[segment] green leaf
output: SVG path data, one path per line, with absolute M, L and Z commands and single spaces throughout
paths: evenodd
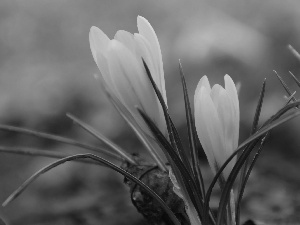
M 0 225 L 6 225 L 6 224 L 2 218 L 0 218 Z
M 33 136 L 50 140 L 78 147 L 86 149 L 104 154 L 118 160 L 123 160 L 120 156 L 111 152 L 106 149 L 89 145 L 78 141 L 60 136 L 55 135 L 42 132 L 24 128 L 7 125 L 0 124 L 0 130 L 11 132 L 14 132 L 23 134 Z
M 162 146 L 167 158 L 170 160 L 171 166 L 173 162 L 177 168 L 172 168 L 176 176 L 178 183 L 180 183 L 184 184 L 189 196 L 201 218 L 201 214 L 203 209 L 203 206 L 202 199 L 200 199 L 200 195 L 198 195 L 196 190 L 196 186 L 192 177 L 185 166 L 182 162 L 180 158 L 177 154 L 173 147 L 164 136 L 156 126 L 154 123 L 142 110 L 138 109 L 138 110 L 148 126 L 157 140 Z M 177 169 L 180 173 L 180 176 L 176 175 Z
M 175 126 L 170 118 L 170 121 L 175 140 L 178 152 L 179 155 L 184 165 L 186 165 L 186 167 L 188 171 L 192 176 L 193 174 L 193 172 L 188 159 L 187 151 L 184 150 L 181 140 Z
M 300 55 L 296 49 L 295 49 L 290 45 L 288 45 L 288 48 L 295 57 L 300 61 Z
M 203 178 L 200 168 L 199 157 L 198 158 L 197 145 L 197 134 L 193 117 L 191 110 L 189 98 L 186 84 L 182 67 L 182 66 L 179 60 L 179 68 L 184 97 L 185 107 L 187 126 L 188 130 L 189 144 L 191 151 L 192 165 L 193 171 L 195 175 L 197 187 L 199 187 L 202 198 L 203 198 L 205 194 L 205 190 Z
M 228 164 L 243 148 L 248 147 L 244 150 L 243 154 L 247 152 L 250 154 L 251 151 L 258 142 L 259 140 L 258 138 L 266 133 L 270 130 L 283 123 L 300 115 L 299 111 L 294 112 L 287 116 L 283 118 L 277 119 L 281 116 L 286 112 L 296 106 L 300 105 L 299 101 L 290 104 L 284 107 L 280 110 L 273 116 L 265 122 L 261 128 L 253 135 L 251 136 L 242 143 L 224 163 L 217 172 L 206 193 L 204 204 L 204 214 L 203 223 L 206 224 L 208 220 L 209 203 L 212 191 L 220 176 L 225 168 Z M 236 164 L 241 160 L 241 156 L 237 161 Z M 244 165 L 242 161 L 241 165 Z M 235 179 L 237 175 L 238 174 L 233 178 Z M 244 160 L 243 158 L 244 161 L 247 157 L 247 155 Z M 227 181 L 228 183 L 229 179 L 229 177 Z M 274 120 L 278 119 L 278 121 Z M 233 180 L 232 185 L 234 181 L 235 180 Z M 228 200 L 228 196 L 226 196 L 227 198 Z M 229 191 L 230 193 L 230 188 Z
M 257 105 L 255 114 L 253 122 L 251 131 L 251 135 L 255 133 L 257 130 L 259 120 L 262 106 L 264 97 L 266 83 L 266 79 L 265 79 L 262 86 L 260 93 L 259 99 Z M 248 157 L 241 170 L 240 180 L 239 185 L 238 192 L 238 196 L 240 196 L 240 194 L 242 191 L 243 185 L 247 170 L 249 161 L 249 157 Z M 236 214 L 236 219 L 238 225 L 239 223 L 239 219 L 240 203 L 241 202 L 237 201 Z M 241 201 L 241 198 L 239 198 L 237 199 Z
M 240 224 L 240 206 L 244 191 L 248 180 L 250 176 L 252 170 L 255 164 L 255 163 L 260 155 L 261 151 L 262 151 L 267 137 L 269 133 L 270 132 L 267 132 L 261 142 L 260 146 L 255 155 L 251 163 L 247 172 L 246 173 L 241 185 L 241 187 L 239 191 L 238 197 L 236 205 L 236 223 L 237 225 Z M 249 159 L 248 157 L 247 159 Z
M 229 176 L 225 185 L 222 191 L 219 206 L 217 220 L 217 225 L 221 225 L 225 215 L 226 204 L 227 204 L 230 192 L 232 188 L 234 182 L 242 166 L 247 158 L 251 152 L 253 148 L 249 148 L 249 149 L 246 148 L 237 161 Z M 290 113 L 291 114 L 280 119 L 279 117 L 287 111 L 294 107 L 299 105 L 300 103 L 300 102 L 295 102 L 286 106 L 277 113 L 266 122 L 261 129 L 241 144 L 237 150 L 246 146 L 247 144 L 260 137 L 272 129 L 300 115 L 300 111 L 297 111 Z M 250 145 L 252 145 L 257 143 L 257 140 Z
M 158 201 L 158 202 L 168 215 L 172 221 L 175 225 L 180 225 L 180 222 L 179 222 L 174 214 L 161 198 L 152 190 L 145 184 L 137 178 L 132 175 L 114 164 L 98 156 L 91 154 L 76 154 L 78 155 L 69 156 L 62 159 L 56 161 L 46 166 L 38 171 L 34 174 L 28 179 L 15 191 L 7 198 L 3 204 L 4 207 L 16 198 L 34 181 L 41 175 L 54 168 L 66 162 L 75 160 L 84 159 L 89 159 L 95 161 L 101 165 L 104 165 L 112 169 L 126 177 L 128 179 L 140 186 L 151 196 L 156 200 Z
M 64 153 L 51 151 L 42 149 L 37 149 L 25 147 L 18 147 L 4 146 L 0 146 L 0 152 L 4 153 L 13 154 L 24 155 L 36 157 L 43 157 L 59 159 L 69 156 L 69 155 Z M 87 161 L 85 160 L 78 160 L 78 162 L 80 162 L 90 164 L 95 164 L 97 163 Z
M 280 82 L 285 90 L 288 94 L 290 96 L 292 96 L 292 92 L 284 81 L 275 70 L 273 70 Z M 294 101 L 296 101 L 298 100 L 294 97 L 292 97 L 293 102 Z
M 131 113 L 129 111 L 115 96 L 111 95 L 109 91 L 106 87 L 102 85 L 103 88 L 108 98 L 123 118 L 133 130 L 147 150 L 154 161 L 159 167 L 162 171 L 167 171 L 164 160 L 160 153 L 157 149 L 157 147 L 153 145 L 149 137 L 145 133 L 140 126 L 133 117 Z
M 169 117 L 168 109 L 166 103 L 165 103 L 161 93 L 160 92 L 154 80 L 148 67 L 143 58 L 142 57 L 143 64 L 149 79 L 151 83 L 158 98 L 163 110 L 165 119 L 166 121 L 169 137 L 169 138 L 171 142 L 172 147 L 177 150 L 177 147 L 170 120 L 170 115 Z
M 300 86 L 300 82 L 296 77 L 290 70 L 289 73 L 292 77 L 298 86 L 299 88 Z
M 136 165 L 136 163 L 133 159 L 127 152 L 117 145 L 108 139 L 104 136 L 89 125 L 77 118 L 69 113 L 67 113 L 67 117 L 68 117 L 73 121 L 76 123 L 85 130 L 87 131 L 99 140 L 103 142 L 120 155 L 129 162 L 134 165 Z
M 243 148 L 237 147 L 239 148 L 232 153 L 232 154 L 224 163 L 219 169 L 213 179 L 206 193 L 204 203 L 204 209 L 203 224 L 208 224 L 209 212 L 209 204 L 212 192 L 213 189 L 215 185 L 219 180 L 223 172 L 223 171 L 228 164 L 242 149 Z

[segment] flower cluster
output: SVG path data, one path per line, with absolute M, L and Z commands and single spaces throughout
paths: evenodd
M 132 201 L 134 193 L 139 200 L 139 204 L 135 204 L 136 208 L 142 207 L 141 213 L 146 217 L 150 215 L 148 211 L 153 210 L 153 215 L 163 212 L 162 218 L 167 218 L 167 224 L 171 221 L 176 225 L 188 224 L 193 225 L 240 225 L 240 204 L 246 184 L 254 164 L 263 148 L 267 136 L 272 129 L 287 121 L 300 115 L 300 102 L 294 96 L 281 77 L 275 72 L 289 96 L 285 105 L 259 127 L 258 126 L 265 90 L 266 81 L 264 81 L 260 93 L 251 131 L 251 136 L 238 146 L 239 136 L 239 125 L 240 115 L 237 88 L 229 75 L 224 75 L 224 87 L 216 83 L 212 88 L 206 75 L 201 78 L 196 89 L 194 97 L 194 115 L 192 111 L 181 63 L 179 67 L 183 90 L 189 141 L 189 149 L 184 148 L 168 110 L 163 67 L 162 56 L 157 36 L 149 22 L 139 15 L 137 22 L 139 33 L 132 34 L 126 31 L 118 31 L 113 40 L 109 39 L 103 31 L 96 27 L 91 28 L 89 37 L 92 54 L 101 74 L 101 84 L 107 96 L 144 145 L 156 164 L 146 163 L 137 156 L 133 156 L 95 130 L 90 126 L 79 119 L 69 114 L 67 116 L 91 134 L 103 142 L 107 148 L 88 145 L 79 141 L 41 132 L 8 125 L 0 125 L 0 130 L 26 134 L 60 142 L 90 150 L 97 151 L 124 162 L 121 167 L 97 155 L 89 153 L 68 156 L 48 151 L 39 151 L 32 149 L 1 149 L 5 152 L 53 157 L 59 159 L 36 172 L 5 200 L 3 207 L 16 198 L 39 176 L 61 164 L 74 160 L 80 160 L 89 159 L 89 163 L 94 163 L 107 166 L 127 178 L 134 185 L 129 185 L 132 190 Z M 201 148 L 205 153 L 214 176 L 212 182 L 206 188 L 203 180 L 199 155 Z M 212 212 L 209 204 L 212 191 L 216 183 L 221 187 L 221 193 L 216 215 Z M 237 193 L 233 191 L 233 187 L 239 173 Z M 296 84 L 300 87 L 300 81 L 290 72 Z M 299 59 L 299 53 L 290 46 L 293 54 Z M 198 145 L 197 137 L 203 147 Z
M 136 109 L 137 106 L 149 117 L 161 133 L 167 136 L 167 130 L 168 118 L 166 118 L 161 105 L 147 74 L 149 72 L 155 84 L 163 99 L 165 105 L 167 105 L 163 67 L 161 51 L 156 34 L 148 21 L 140 15 L 137 19 L 139 33 L 133 34 L 126 31 L 118 31 L 113 40 L 110 40 L 103 31 L 96 27 L 92 27 L 90 33 L 90 45 L 93 56 L 103 78 L 105 86 L 111 96 L 118 100 L 119 108 L 125 108 L 138 125 L 142 128 L 140 132 L 151 134 L 150 129 Z M 194 99 L 195 113 L 194 112 L 196 130 L 201 143 L 209 162 L 212 171 L 216 173 L 223 164 L 238 146 L 239 128 L 239 105 L 237 91 L 234 83 L 230 76 L 227 74 L 224 78 L 225 82 L 225 88 L 219 85 L 215 85 L 211 88 L 207 77 L 203 76 L 200 80 L 196 90 Z M 171 179 L 174 184 L 174 191 L 185 201 L 190 222 L 194 225 L 200 223 L 199 216 L 193 205 L 192 197 L 187 192 L 183 182 L 176 182 L 181 179 L 179 173 L 174 174 L 170 170 L 170 175 Z M 228 177 L 234 165 L 234 160 L 232 160 L 224 171 L 223 179 Z M 143 64 L 143 59 L 147 67 L 146 69 Z M 165 158 L 170 158 L 167 153 Z M 179 168 L 172 168 L 173 171 Z

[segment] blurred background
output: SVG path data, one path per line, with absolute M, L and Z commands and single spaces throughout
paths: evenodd
M 296 76 L 300 76 L 300 62 L 287 49 L 288 43 L 300 51 L 300 2 L 296 0 L 283 1 L 277 0 L 261 0 L 243 1 L 236 0 L 214 1 L 196 0 L 190 1 L 169 0 L 159 1 L 135 0 L 51 0 L 0 0 L 0 123 L 25 127 L 68 137 L 95 145 L 102 145 L 98 141 L 71 122 L 65 115 L 69 112 L 77 116 L 129 151 L 143 153 L 143 149 L 130 129 L 107 100 L 98 83 L 94 81 L 93 74 L 100 73 L 91 55 L 88 38 L 89 28 L 94 25 L 102 29 L 111 39 L 120 28 L 133 33 L 137 32 L 136 19 L 138 15 L 147 18 L 156 31 L 161 47 L 163 57 L 167 94 L 170 112 L 185 142 L 187 141 L 183 99 L 178 70 L 178 58 L 182 61 L 191 99 L 199 79 L 204 75 L 208 76 L 212 84 L 217 83 L 223 84 L 223 75 L 228 74 L 241 86 L 239 94 L 241 113 L 240 143 L 249 135 L 253 116 L 262 82 L 267 77 L 267 86 L 261 120 L 264 121 L 285 103 L 285 93 L 274 74 L 274 69 L 282 76 L 293 91 L 298 89 L 287 72 L 292 71 Z M 43 176 L 16 200 L 5 208 L 0 208 L 0 216 L 12 224 L 146 224 L 131 203 L 128 188 L 123 184 L 122 177 L 105 168 L 74 163 L 69 163 L 54 170 Z M 283 223 L 299 221 L 300 203 L 300 164 L 299 138 L 300 124 L 299 119 L 295 119 L 273 131 L 253 173 L 246 191 L 243 206 L 243 220 L 249 218 L 270 223 Z M 54 160 L 45 158 L 0 153 L 0 202 L 4 201 L 21 183 L 33 173 Z M 88 151 L 14 133 L 0 131 L 0 145 L 33 147 L 72 154 Z

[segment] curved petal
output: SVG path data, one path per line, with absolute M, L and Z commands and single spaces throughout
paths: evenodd
M 210 94 L 213 101 L 215 105 L 216 109 L 218 109 L 219 105 L 218 99 L 220 95 L 221 92 L 226 90 L 221 86 L 222 85 L 216 84 L 212 87 L 211 92 Z
M 151 47 L 147 39 L 143 36 L 137 33 L 134 34 L 134 39 L 136 43 L 137 47 L 137 52 L 140 57 L 143 58 L 147 65 L 156 84 L 160 90 L 161 92 L 161 81 L 159 78 L 159 72 L 156 68 L 155 69 L 153 56 L 151 52 Z
M 196 96 L 195 94 L 195 124 L 198 136 L 208 159 L 210 165 L 214 173 L 216 172 L 216 157 L 219 151 L 223 149 L 224 139 L 220 132 L 222 126 L 218 116 L 217 111 L 210 95 L 209 90 L 205 87 L 201 87 Z
M 104 80 L 110 89 L 111 87 L 112 89 L 112 82 L 111 82 L 109 70 L 106 57 L 107 48 L 110 42 L 110 40 L 104 32 L 98 28 L 93 26 L 90 30 L 89 37 L 90 46 L 93 57 L 99 69 Z
M 122 43 L 131 51 L 132 51 L 133 54 L 136 55 L 136 44 L 133 37 L 133 36 L 134 35 L 129 32 L 122 30 L 120 30 L 115 34 L 114 39 L 117 40 Z
M 201 89 L 201 87 L 205 87 L 208 91 L 210 94 L 211 90 L 211 87 L 208 79 L 206 75 L 204 75 L 200 80 L 198 83 L 197 87 L 196 87 L 194 100 L 196 100 L 196 96 L 198 96 Z M 194 102 L 194 105 L 196 105 L 196 102 Z
M 215 85 L 213 88 L 212 93 L 216 93 L 213 101 L 216 107 L 218 115 L 219 118 L 222 126 L 221 132 L 224 138 L 223 149 L 219 150 L 219 154 L 216 154 L 217 158 L 216 159 L 220 167 L 233 152 L 237 146 L 234 146 L 235 129 L 234 125 L 236 119 L 234 113 L 234 107 L 232 102 L 225 89 L 219 85 Z M 227 178 L 234 165 L 234 160 L 232 160 L 223 172 Z
M 104 54 L 105 54 L 107 47 L 110 41 L 110 40 L 104 32 L 97 27 L 93 26 L 92 26 L 90 30 L 89 37 L 90 46 L 92 54 L 96 63 L 98 63 L 97 60 L 97 56 L 99 53 Z
M 108 55 L 108 60 L 110 72 L 114 83 L 119 94 L 119 98 L 122 99 L 125 104 L 135 112 L 135 106 L 137 105 L 141 108 L 156 122 L 158 113 L 157 100 L 154 91 L 148 78 L 145 73 L 144 69 L 141 64 L 132 53 L 130 50 L 117 40 L 112 40 L 109 46 Z
M 156 60 L 151 52 L 151 47 L 147 39 L 143 36 L 137 33 L 135 33 L 134 36 L 135 42 L 136 40 L 137 50 L 137 54 L 138 56 L 143 58 L 149 69 L 151 73 L 152 77 L 161 93 L 163 97 L 166 104 L 167 104 L 167 98 L 164 83 L 162 83 L 161 75 L 160 74 L 158 70 L 155 66 L 155 62 Z
M 224 78 L 225 84 L 225 88 L 232 102 L 234 109 L 234 118 L 235 116 L 234 125 L 234 133 L 235 135 L 234 140 L 234 144 L 235 148 L 238 146 L 239 132 L 240 112 L 239 107 L 239 103 L 237 91 L 236 87 L 232 79 L 229 75 L 225 75 Z
M 162 89 L 162 95 L 166 97 L 165 84 L 164 73 L 163 68 L 163 64 L 161 50 L 156 33 L 155 32 L 151 25 L 144 17 L 138 16 L 137 19 L 137 24 L 139 32 L 139 33 L 147 39 L 151 47 L 152 51 L 153 57 L 155 60 L 153 63 L 159 72 L 157 75 L 159 76 L 160 82 Z

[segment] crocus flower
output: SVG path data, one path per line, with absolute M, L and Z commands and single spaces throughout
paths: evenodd
M 136 109 L 136 105 L 143 110 L 155 123 L 162 132 L 166 134 L 166 125 L 162 109 L 144 67 L 142 59 L 145 61 L 157 86 L 167 104 L 162 58 L 160 47 L 157 37 L 151 25 L 145 18 L 138 16 L 137 23 L 139 33 L 132 34 L 126 31 L 120 30 L 116 33 L 114 39 L 110 40 L 103 31 L 96 27 L 91 28 L 89 37 L 91 50 L 95 61 L 101 73 L 106 87 L 112 96 L 117 98 L 122 105 L 126 108 L 145 132 L 149 134 L 150 132 L 141 118 Z
M 194 100 L 195 108 L 195 123 L 198 136 L 208 159 L 210 166 L 214 173 L 216 172 L 234 151 L 238 147 L 239 129 L 239 102 L 236 87 L 233 81 L 229 75 L 225 75 L 224 79 L 225 81 L 225 88 L 217 84 L 211 87 L 207 77 L 203 76 L 200 80 L 196 89 Z M 234 160 L 232 160 L 224 170 L 225 179 L 229 176 L 231 170 L 234 164 Z

